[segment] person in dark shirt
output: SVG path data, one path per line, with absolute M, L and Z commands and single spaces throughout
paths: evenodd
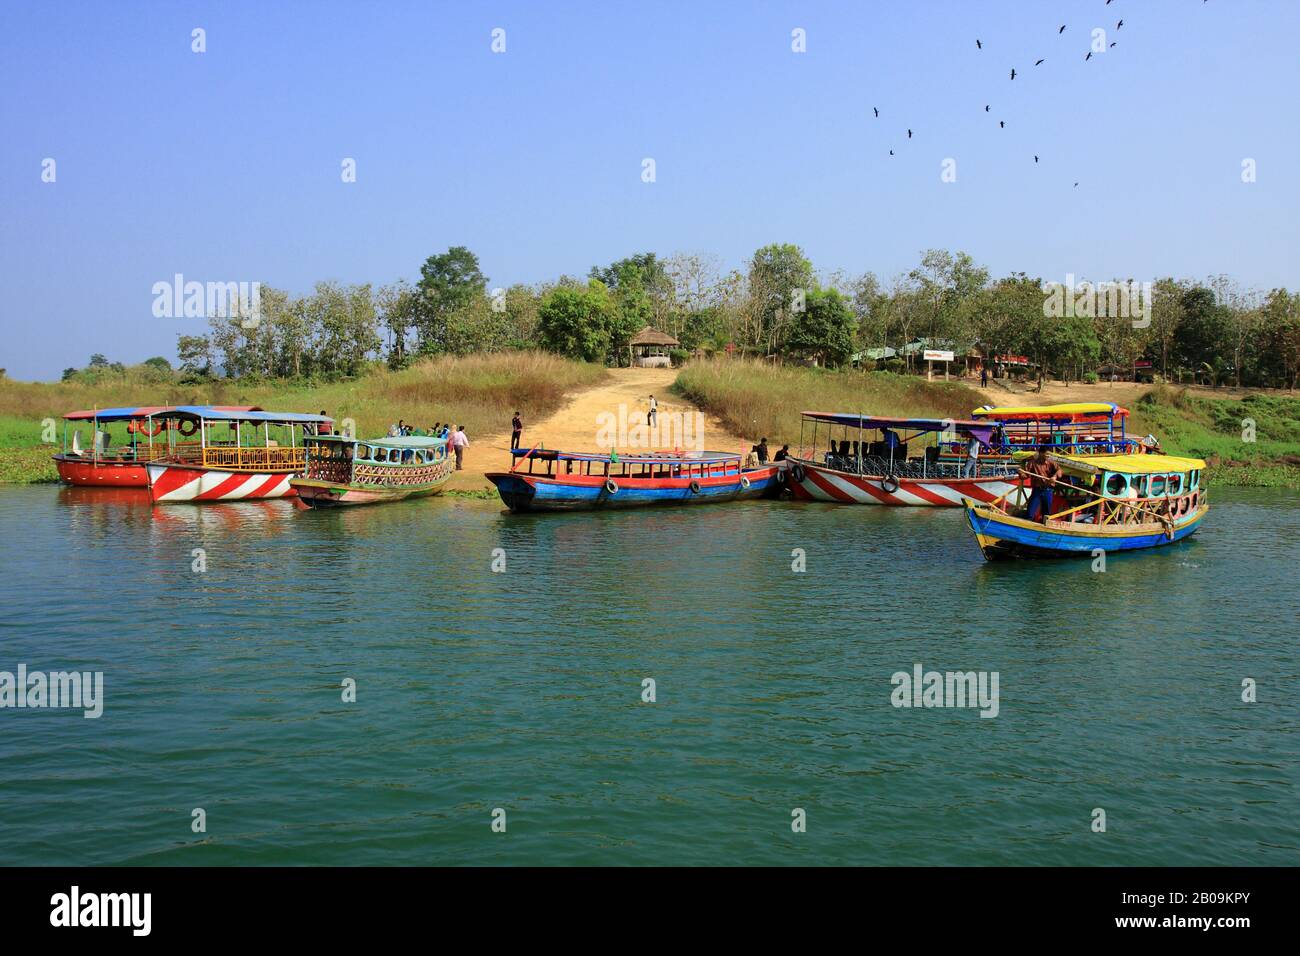
M 773 458 L 774 461 L 785 461 L 789 456 L 789 445 L 785 443 L 776 453 Z
M 767 440 L 764 436 L 760 441 L 752 450 L 756 453 L 760 464 L 764 464 L 768 462 L 769 456 L 767 445 Z
M 1064 474 L 1059 465 L 1049 459 L 1045 448 L 1039 447 L 1034 456 L 1023 469 L 1030 479 L 1031 492 L 1027 507 L 1028 521 L 1039 521 L 1041 511 L 1041 519 L 1044 524 L 1052 509 L 1053 486 Z
M 523 424 L 520 413 L 518 409 L 514 414 L 512 421 L 512 429 L 511 446 L 512 450 L 520 447 Z

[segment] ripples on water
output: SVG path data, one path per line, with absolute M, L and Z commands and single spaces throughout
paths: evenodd
M 640 512 L 511 517 L 493 503 L 446 499 L 336 512 L 300 513 L 284 502 L 156 508 L 136 492 L 41 487 L 0 490 L 0 668 L 104 670 L 106 713 L 0 711 L 0 863 L 131 864 L 281 863 L 448 863 L 1289 864 L 1297 860 L 1297 575 L 1300 494 L 1220 490 L 1205 529 L 1189 542 L 1144 555 L 1112 557 L 1104 575 L 1082 562 L 984 564 L 959 512 L 765 503 Z M 918 662 L 937 670 L 998 670 L 1002 712 L 893 709 L 889 676 Z M 1259 681 L 1259 704 L 1240 703 L 1242 678 Z M 490 832 L 492 808 L 507 810 L 508 834 Z M 1108 833 L 1089 832 L 1092 808 L 1106 809 Z M 208 833 L 190 832 L 192 808 L 207 810 Z M 791 833 L 793 807 L 807 810 L 808 833 Z M 658 703 L 641 703 L 641 681 L 655 679 Z M 340 682 L 356 679 L 358 702 L 342 703 Z M 205 548 L 208 571 L 191 572 L 192 548 Z M 505 549 L 506 573 L 491 573 L 492 549 Z M 793 548 L 805 549 L 807 573 L 791 572 Z

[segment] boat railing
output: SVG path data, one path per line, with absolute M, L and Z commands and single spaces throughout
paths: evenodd
M 965 475 L 965 460 L 939 461 L 926 458 L 914 459 L 897 457 L 893 459 L 877 456 L 862 456 L 858 457 L 827 454 L 824 461 L 827 467 L 852 474 L 873 475 L 893 475 L 897 477 L 920 479 L 945 478 L 959 478 Z M 996 477 L 1014 473 L 1015 467 L 1007 462 L 988 462 L 980 460 L 974 477 Z
M 202 464 L 207 467 L 228 468 L 240 470 L 270 469 L 275 470 L 295 470 L 304 468 L 306 450 L 301 446 L 292 447 L 262 446 L 241 447 L 237 446 L 210 446 L 202 450 Z

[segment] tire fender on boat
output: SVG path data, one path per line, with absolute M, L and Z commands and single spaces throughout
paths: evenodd
M 752 486 L 750 480 L 747 476 L 743 475 L 740 478 L 740 488 L 747 490 Z
M 604 483 L 604 489 L 608 494 L 613 495 L 618 492 L 619 488 L 616 482 L 611 478 Z
M 694 494 L 699 494 L 701 490 L 701 486 L 697 480 L 692 480 L 689 485 L 689 490 Z
M 803 482 L 806 475 L 805 470 L 800 464 L 794 464 L 791 469 L 791 473 L 794 479 L 799 482 Z
M 899 482 L 896 476 L 890 474 L 881 479 L 881 486 L 882 490 L 889 494 L 895 493 L 899 488 Z

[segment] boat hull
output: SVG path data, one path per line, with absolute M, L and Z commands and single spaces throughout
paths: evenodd
M 608 490 L 605 477 L 572 475 L 555 478 L 516 472 L 486 474 L 496 487 L 504 503 L 514 512 L 568 511 L 675 505 L 699 504 L 756 498 L 774 492 L 779 486 L 780 465 L 775 464 L 737 474 L 713 476 L 695 479 L 681 478 L 615 478 L 615 491 Z
M 1018 503 L 1020 478 L 999 476 L 969 478 L 938 478 L 918 479 L 897 477 L 891 481 L 885 476 L 860 475 L 836 470 L 801 459 L 791 469 L 790 487 L 796 500 L 871 505 L 935 507 L 961 507 L 969 499 L 986 505 L 1010 494 L 1012 501 Z
M 1005 514 L 995 509 L 974 507 L 968 503 L 966 510 L 968 522 L 987 560 L 1054 557 L 1090 557 L 1098 550 L 1105 552 L 1140 550 L 1171 544 L 1185 539 L 1197 531 L 1208 510 L 1206 503 L 1172 522 L 1168 530 L 1154 530 L 1149 526 L 1133 529 L 1107 527 L 1098 529 L 1083 525 L 1070 527 L 1050 526 Z
M 439 494 L 444 490 L 446 480 L 420 485 L 405 487 L 363 486 L 339 484 L 303 478 L 293 478 L 290 483 L 296 494 L 299 507 L 317 509 L 386 503 Z
M 157 503 L 253 500 L 291 497 L 296 494 L 289 481 L 298 473 L 291 471 L 244 471 L 166 462 L 151 462 L 147 466 L 151 499 Z
M 70 484 L 81 486 L 130 487 L 146 488 L 149 482 L 145 464 L 139 461 L 95 460 L 73 456 L 53 455 L 60 479 Z

